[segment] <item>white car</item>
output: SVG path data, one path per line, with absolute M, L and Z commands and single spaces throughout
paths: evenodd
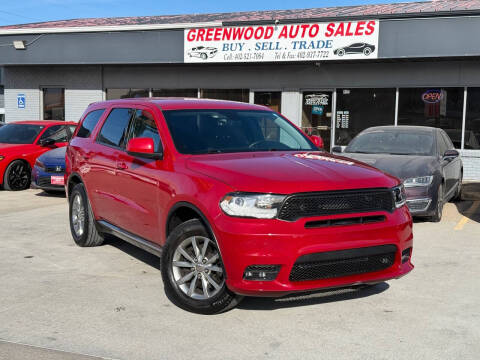
M 208 58 L 214 57 L 218 51 L 218 49 L 213 47 L 209 47 L 199 46 L 191 49 L 187 54 L 191 57 L 199 57 L 204 60 Z

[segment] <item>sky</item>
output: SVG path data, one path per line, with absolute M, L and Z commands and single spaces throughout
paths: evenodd
M 0 0 L 0 26 L 7 25 L 66 19 L 100 17 L 144 16 L 155 15 L 182 14 L 243 11 L 287 9 L 358 5 L 403 2 L 410 1 L 368 0 L 315 0 L 241 0 L 237 1 L 221 0 L 131 0 Z

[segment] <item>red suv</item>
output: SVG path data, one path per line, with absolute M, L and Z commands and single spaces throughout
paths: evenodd
M 235 306 L 243 296 L 279 296 L 295 292 L 375 283 L 402 276 L 412 270 L 412 220 L 405 203 L 405 192 L 399 180 L 367 165 L 320 151 L 307 136 L 282 116 L 263 106 L 224 101 L 185 99 L 132 99 L 96 103 L 89 106 L 67 149 L 66 162 L 67 169 L 66 180 L 70 209 L 70 227 L 75 242 L 81 246 L 101 245 L 104 234 L 112 234 L 161 257 L 161 269 L 166 293 L 173 302 L 186 310 L 206 314 L 219 312 Z

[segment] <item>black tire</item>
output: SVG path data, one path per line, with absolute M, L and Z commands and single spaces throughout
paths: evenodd
M 435 214 L 431 217 L 431 221 L 434 222 L 440 222 L 442 218 L 442 217 L 444 202 L 443 186 L 441 183 L 438 188 L 437 197 L 437 201 L 435 209 Z
M 219 250 L 215 241 L 200 220 L 196 219 L 191 219 L 177 226 L 169 236 L 162 251 L 161 264 L 161 271 L 166 295 L 174 304 L 183 309 L 195 313 L 209 315 L 226 311 L 234 307 L 241 301 L 242 297 L 231 292 L 225 285 L 225 275 Z M 183 244 L 188 243 L 192 238 L 201 240 L 207 239 L 211 252 L 196 256 L 193 248 L 183 247 Z M 194 267 L 186 266 L 174 268 L 174 263 L 191 263 L 185 256 L 183 261 L 173 260 L 179 253 L 180 244 L 186 253 L 195 262 Z M 198 270 L 197 266 L 203 269 L 206 260 L 216 257 L 218 261 L 211 264 L 219 264 L 213 267 L 218 269 L 215 274 L 206 269 L 211 276 L 201 273 L 203 270 Z M 204 279 L 207 284 L 206 298 L 200 299 L 193 297 L 202 295 L 195 292 L 201 286 Z M 211 280 L 215 275 L 215 281 L 223 280 L 217 291 L 212 285 L 208 285 L 207 278 Z M 190 278 L 179 285 L 180 281 L 177 277 L 187 278 L 189 274 L 194 274 Z M 191 288 L 193 283 L 193 292 L 190 296 L 185 292 L 187 287 Z M 208 289 L 210 286 L 213 291 L 212 296 L 208 298 Z M 204 257 L 203 262 L 198 261 L 198 256 Z M 205 290 L 202 286 L 203 292 L 203 296 L 205 296 Z M 200 246 L 197 246 L 197 250 L 200 250 Z
M 339 49 L 337 53 L 338 57 L 339 55 L 340 57 L 345 55 L 345 50 L 343 49 Z
M 208 57 L 206 53 L 201 53 L 200 57 L 201 55 L 201 59 L 206 60 Z
M 14 191 L 19 191 L 28 189 L 30 187 L 31 179 L 31 169 L 28 163 L 24 161 L 20 160 L 15 160 L 9 164 L 5 172 L 3 181 L 5 190 Z
M 104 240 L 103 235 L 97 231 L 93 214 L 84 186 L 82 183 L 75 185 L 69 198 L 69 220 L 72 236 L 76 244 L 82 247 L 89 247 L 98 246 L 102 244 Z M 75 214 L 77 204 L 82 208 Z M 81 232 L 77 226 L 78 225 L 82 228 Z M 80 205 L 76 202 L 80 200 Z M 75 222 L 75 215 L 77 220 Z M 81 220 L 82 216 L 84 220 Z
M 363 54 L 366 56 L 368 56 L 372 53 L 372 49 L 368 47 L 367 47 L 363 50 Z

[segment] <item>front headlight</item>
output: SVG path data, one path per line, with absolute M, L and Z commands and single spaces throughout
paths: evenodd
M 231 216 L 242 217 L 246 217 L 266 219 L 271 219 L 275 218 L 282 203 L 286 196 L 283 195 L 267 194 L 237 193 L 232 193 L 225 196 L 220 203 L 221 209 L 227 214 Z
M 43 171 L 47 170 L 46 169 L 44 163 L 38 159 L 36 159 L 35 166 L 36 167 Z
M 421 176 L 423 177 L 409 178 L 404 181 L 404 186 L 407 187 L 424 186 L 428 186 L 432 183 L 433 179 L 433 176 Z
M 395 208 L 399 208 L 406 204 L 406 196 L 405 189 L 403 185 L 401 185 L 394 187 L 392 190 L 394 199 L 395 207 Z

